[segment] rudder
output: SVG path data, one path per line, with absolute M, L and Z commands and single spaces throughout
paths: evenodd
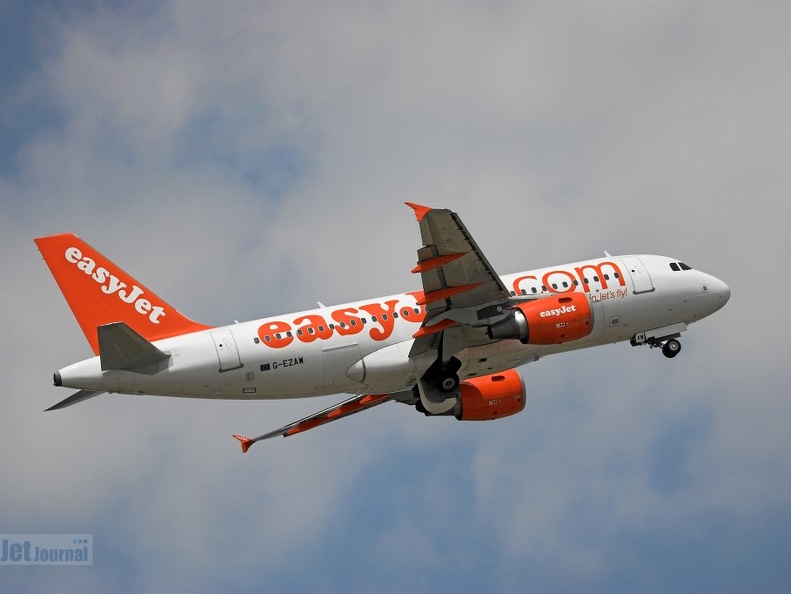
M 124 322 L 148 341 L 153 341 L 212 328 L 190 320 L 74 234 L 59 234 L 34 240 L 95 354 L 99 354 L 97 327 L 114 322 Z

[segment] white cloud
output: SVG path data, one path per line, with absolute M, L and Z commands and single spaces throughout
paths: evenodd
M 0 521 L 5 531 L 94 531 L 101 563 L 63 589 L 207 590 L 259 588 L 263 579 L 277 588 L 406 590 L 625 589 L 677 589 L 650 555 L 676 536 L 683 552 L 717 537 L 725 521 L 733 539 L 747 534 L 755 551 L 769 545 L 747 527 L 787 523 L 789 404 L 785 397 L 783 296 L 790 288 L 785 272 L 789 117 L 787 6 L 466 4 L 276 5 L 179 3 L 86 7 L 38 13 L 42 53 L 25 82 L 9 90 L 1 105 L 19 108 L 34 89 L 55 115 L 23 139 L 14 158 L 20 166 L 0 179 L 0 242 L 5 258 L 2 358 L 7 380 L 4 411 L 0 418 L 4 509 Z M 192 317 L 215 324 L 410 289 L 418 231 L 404 199 L 457 209 L 494 265 L 503 273 L 597 255 L 601 250 L 673 254 L 728 281 L 735 296 L 721 313 L 692 327 L 677 360 L 622 345 L 558 357 L 525 368 L 529 407 L 520 417 L 480 426 L 424 417 L 392 404 L 298 437 L 260 444 L 243 457 L 229 434 L 278 426 L 326 405 L 323 401 L 228 403 L 106 396 L 56 414 L 39 412 L 65 395 L 50 386 L 50 373 L 89 351 L 30 240 L 37 235 L 73 230 Z M 326 578 L 293 560 L 307 550 L 319 569 L 348 558 L 346 548 L 377 569 Z M 42 573 L 18 588 L 48 590 L 58 586 Z M 788 576 L 787 569 L 768 567 L 768 584 Z M 715 547 L 720 562 L 739 565 L 739 558 Z M 706 573 L 699 589 L 718 589 L 718 579 Z M 346 524 L 363 530 L 371 543 L 358 543 Z M 634 573 L 616 580 L 625 559 Z

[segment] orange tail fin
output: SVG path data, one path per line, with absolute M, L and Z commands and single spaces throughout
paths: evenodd
M 210 328 L 187 318 L 74 234 L 62 234 L 34 239 L 37 246 L 53 275 L 95 354 L 99 353 L 97 327 L 113 322 L 124 322 L 149 341 L 153 341 Z

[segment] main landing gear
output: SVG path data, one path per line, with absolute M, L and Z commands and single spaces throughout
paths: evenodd
M 462 363 L 455 357 L 451 357 L 449 361 L 444 363 L 438 358 L 426 372 L 422 379 L 426 395 L 431 402 L 440 403 L 450 398 L 456 398 L 459 394 L 459 387 L 460 379 L 457 373 Z

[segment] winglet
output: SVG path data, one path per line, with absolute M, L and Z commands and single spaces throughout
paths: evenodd
M 430 207 L 425 206 L 410 202 L 406 202 L 404 203 L 414 210 L 416 218 L 418 222 L 422 220 L 427 213 L 433 209 Z
M 246 453 L 250 447 L 255 441 L 252 439 L 238 434 L 234 434 L 233 437 L 239 441 L 240 441 L 243 454 Z

